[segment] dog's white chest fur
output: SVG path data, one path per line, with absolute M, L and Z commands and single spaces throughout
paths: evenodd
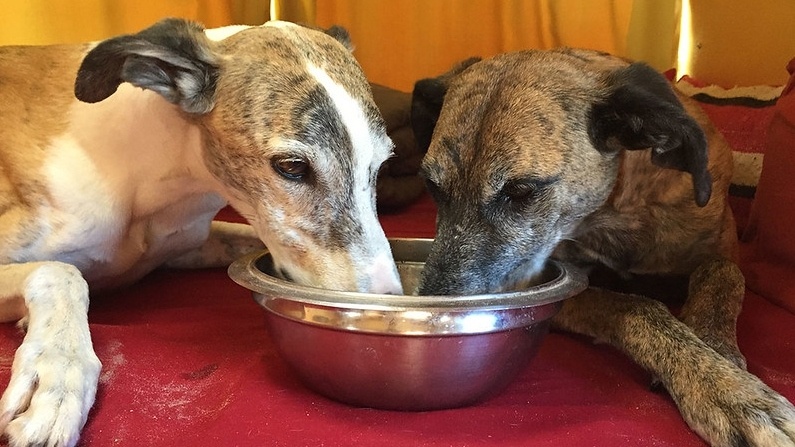
M 155 95 L 124 84 L 115 95 L 103 103 L 91 105 L 76 103 L 72 107 L 69 131 L 53 140 L 41 169 L 49 199 L 40 206 L 41 222 L 47 222 L 35 244 L 34 258 L 60 260 L 77 266 L 93 285 L 103 286 L 135 280 L 174 255 L 198 246 L 206 239 L 213 216 L 227 202 L 217 194 L 206 189 L 206 183 L 196 180 L 208 175 L 198 162 L 199 131 L 179 116 L 174 107 Z

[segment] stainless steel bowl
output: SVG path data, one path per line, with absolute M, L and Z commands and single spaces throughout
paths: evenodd
M 559 310 L 563 300 L 583 290 L 587 284 L 585 276 L 576 268 L 553 261 L 549 262 L 538 285 L 516 292 L 467 296 L 402 296 L 333 291 L 297 285 L 274 277 L 272 259 L 266 251 L 241 258 L 228 269 L 232 279 L 252 291 L 257 302 L 266 309 L 267 325 L 279 353 L 308 387 L 330 398 L 357 406 L 397 410 L 429 410 L 459 407 L 477 402 L 497 392 L 509 383 L 534 355 L 553 315 Z M 415 290 L 431 245 L 432 239 L 389 239 L 405 290 Z

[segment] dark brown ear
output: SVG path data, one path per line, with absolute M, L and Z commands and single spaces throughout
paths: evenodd
M 324 30 L 324 32 L 345 46 L 348 50 L 352 52 L 354 50 L 354 46 L 352 42 L 348 31 L 343 27 L 338 25 L 334 25 L 329 28 Z
M 452 80 L 470 66 L 481 60 L 481 58 L 473 57 L 456 64 L 451 70 L 437 77 L 424 79 L 417 81 L 413 89 L 411 109 L 411 124 L 419 149 L 424 153 L 428 149 L 435 126 L 442 108 L 444 97 Z
M 136 34 L 120 36 L 101 42 L 86 55 L 79 69 L 75 83 L 75 96 L 82 101 L 92 103 L 101 101 L 113 94 L 122 82 L 128 82 L 138 87 L 155 91 L 170 102 L 176 104 L 188 113 L 205 113 L 211 110 L 218 73 L 218 63 L 202 26 L 196 23 L 180 19 L 165 19 Z
M 333 25 L 326 29 L 312 24 L 301 22 L 294 22 L 294 23 L 303 27 L 322 32 L 333 38 L 343 45 L 348 51 L 353 52 L 356 46 L 352 42 L 350 35 L 347 29 L 339 25 Z
M 706 206 L 711 195 L 712 179 L 707 169 L 708 159 L 708 150 L 706 138 L 702 129 L 687 113 L 673 91 L 671 85 L 660 73 L 643 63 L 634 63 L 625 68 L 615 71 L 608 76 L 607 83 L 611 92 L 605 100 L 593 106 L 590 114 L 589 133 L 594 146 L 601 151 L 606 151 L 651 149 L 651 162 L 658 166 L 689 172 L 692 176 L 696 203 L 700 206 Z

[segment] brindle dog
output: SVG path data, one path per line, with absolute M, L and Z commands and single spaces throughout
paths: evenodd
M 298 283 L 331 289 L 399 293 L 402 289 L 387 239 L 377 219 L 374 196 L 378 170 L 394 148 L 362 70 L 351 53 L 346 31 L 333 27 L 330 35 L 286 22 L 271 21 L 261 26 L 234 26 L 205 30 L 200 24 L 180 19 L 165 19 L 140 32 L 84 45 L 0 47 L 0 322 L 25 321 L 26 334 L 14 357 L 10 379 L 0 401 L 0 431 L 12 446 L 74 447 L 95 399 L 101 364 L 93 349 L 88 322 L 89 291 L 130 284 L 159 267 L 197 268 L 226 265 L 244 253 L 267 246 L 280 273 Z M 251 226 L 212 220 L 227 203 L 235 207 Z
M 744 280 L 736 264 L 737 244 L 735 224 L 726 200 L 732 165 L 731 151 L 720 135 L 712 128 L 698 106 L 673 90 L 667 80 L 645 64 L 628 62 L 606 54 L 582 50 L 562 49 L 551 51 L 527 51 L 505 54 L 486 60 L 469 59 L 438 78 L 419 81 L 415 87 L 413 118 L 418 140 L 430 145 L 421 169 L 438 207 L 437 235 L 419 287 L 422 294 L 465 294 L 500 291 L 520 286 L 536 274 L 550 256 L 585 266 L 606 268 L 623 277 L 641 274 L 689 276 L 689 286 L 680 321 L 660 302 L 641 295 L 594 287 L 566 302 L 554 321 L 555 327 L 604 340 L 625 352 L 656 377 L 674 399 L 689 426 L 714 446 L 795 446 L 795 407 L 745 369 L 745 362 L 737 347 L 735 327 L 744 294 Z

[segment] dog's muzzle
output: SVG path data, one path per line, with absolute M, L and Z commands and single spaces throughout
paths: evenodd
M 380 254 L 374 259 L 372 264 L 366 268 L 366 276 L 370 283 L 368 289 L 370 293 L 383 294 L 403 294 L 403 291 L 399 276 L 394 262 L 390 256 L 386 254 Z

